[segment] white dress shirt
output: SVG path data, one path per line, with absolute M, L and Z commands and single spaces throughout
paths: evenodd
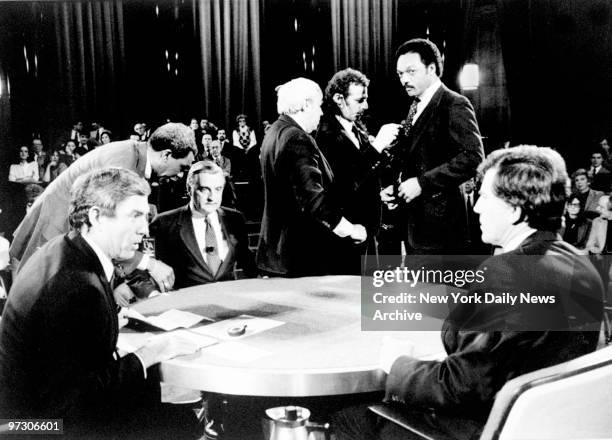
M 192 215 L 195 211 L 191 206 L 192 218 L 192 222 L 197 243 L 203 258 L 208 265 L 208 257 L 205 249 L 208 245 L 205 238 L 206 234 L 206 217 L 202 215 Z M 217 212 L 214 212 L 208 215 L 209 219 L 214 231 L 217 244 L 217 252 L 221 261 L 224 261 L 229 251 L 229 247 L 222 231 Z
M 360 146 L 359 141 L 353 132 L 354 123 L 338 115 L 335 115 L 335 116 L 345 131 L 345 133 L 347 136 L 356 147 L 358 149 L 360 149 Z
M 414 125 L 424 110 L 431 100 L 433 96 L 442 84 L 438 77 L 419 97 L 419 101 L 417 105 L 417 110 L 414 116 L 412 121 L 412 125 Z
M 30 162 L 14 164 L 10 165 L 9 176 L 8 180 L 11 182 L 15 182 L 19 179 L 28 178 L 37 181 L 39 180 L 39 170 L 38 163 L 35 161 Z

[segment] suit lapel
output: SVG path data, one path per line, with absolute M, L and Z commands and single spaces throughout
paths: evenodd
M 446 87 L 442 83 L 437 91 L 433 94 L 432 98 L 418 118 L 415 125 L 412 128 L 410 135 L 411 139 L 410 146 L 408 153 L 410 155 L 418 144 L 421 136 L 422 136 L 432 117 L 439 105 L 443 94 L 446 92 Z
M 195 234 L 191 217 L 191 213 L 188 206 L 186 206 L 181 213 L 179 220 L 180 237 L 185 246 L 192 255 L 192 256 L 210 275 L 210 270 L 203 257 L 201 250 L 199 249 L 197 240 Z

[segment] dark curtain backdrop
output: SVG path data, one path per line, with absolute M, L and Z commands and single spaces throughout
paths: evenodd
M 256 0 L 198 0 L 198 20 L 200 32 L 200 38 L 204 108 L 205 114 L 212 120 L 222 122 L 229 130 L 234 124 L 235 116 L 240 113 L 248 113 L 250 126 L 257 128 L 262 114 L 260 19 L 260 2 Z
M 502 46 L 512 114 L 511 135 L 513 143 L 530 143 L 545 144 L 557 147 L 567 156 L 570 170 L 586 164 L 590 149 L 600 137 L 612 135 L 612 3 L 608 0 L 576 0 L 572 1 L 550 0 L 498 0 L 497 5 L 500 21 Z

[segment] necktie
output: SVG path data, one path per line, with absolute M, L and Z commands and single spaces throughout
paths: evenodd
M 415 115 L 417 111 L 417 106 L 420 101 L 419 97 L 415 97 L 412 102 L 410 106 L 408 114 L 406 120 L 406 131 L 408 134 L 413 126 L 413 120 Z
M 206 218 L 206 231 L 205 235 L 207 264 L 209 267 L 213 276 L 216 274 L 221 264 L 221 261 L 219 257 L 216 236 L 214 230 L 210 221 L 210 217 L 208 215 Z
M 353 124 L 352 128 L 352 132 L 356 138 L 357 139 L 360 151 L 363 151 L 364 147 L 364 145 L 361 138 L 361 133 L 359 129 Z
M 471 213 L 473 210 L 473 204 L 472 197 L 472 193 L 468 193 L 470 194 L 467 194 L 467 201 L 466 199 L 468 213 Z

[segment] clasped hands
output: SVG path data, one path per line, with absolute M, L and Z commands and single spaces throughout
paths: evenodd
M 422 194 L 422 189 L 416 177 L 412 177 L 400 183 L 397 190 L 397 196 L 395 194 L 394 188 L 391 184 L 385 188 L 380 192 L 380 196 L 383 203 L 385 203 L 390 210 L 394 209 L 398 206 L 397 201 L 397 197 L 399 197 L 407 203 L 409 203 Z

